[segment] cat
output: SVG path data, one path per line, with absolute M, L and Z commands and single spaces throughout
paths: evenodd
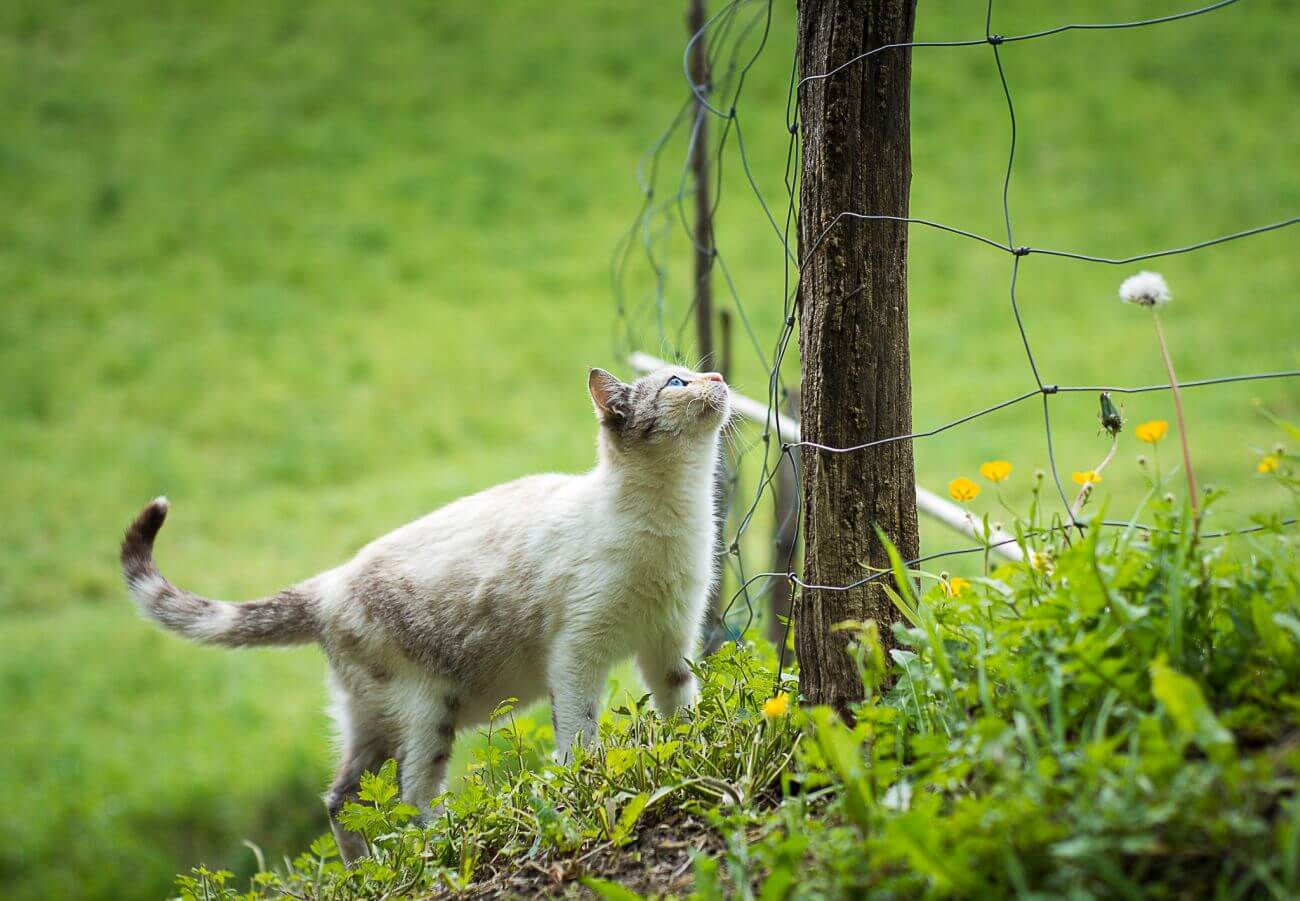
M 126 531 L 120 557 L 127 585 L 142 613 L 165 628 L 202 643 L 234 647 L 320 643 L 327 657 L 332 710 L 341 737 L 342 761 L 324 801 L 344 861 L 353 862 L 368 852 L 364 839 L 339 826 L 342 803 L 356 797 L 361 775 L 396 757 L 402 798 L 430 819 L 457 732 L 485 721 L 501 700 L 513 696 L 522 704 L 550 696 L 557 758 L 567 762 L 576 743 L 590 744 L 596 736 L 602 690 L 611 665 L 632 655 L 664 716 L 692 703 L 697 689 L 691 665 L 716 570 L 714 484 L 721 431 L 730 414 L 729 390 L 720 375 L 675 367 L 659 370 L 627 385 L 601 368 L 588 370 L 588 389 L 598 419 L 598 465 L 585 475 L 536 474 L 457 500 L 368 544 L 348 562 L 262 600 L 238 604 L 206 599 L 171 585 L 153 563 L 153 544 L 170 507 L 165 497 L 148 504 Z

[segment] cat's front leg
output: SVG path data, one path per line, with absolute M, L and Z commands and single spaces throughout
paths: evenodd
M 555 743 L 555 760 L 565 764 L 571 759 L 574 744 L 579 740 L 588 748 L 598 738 L 599 703 L 610 665 L 604 658 L 606 649 L 592 646 L 594 642 L 574 636 L 557 641 L 548 669 L 548 676 Z
M 637 661 L 643 680 L 651 690 L 656 709 L 665 717 L 693 704 L 697 694 L 696 680 L 688 662 L 688 656 L 692 648 L 692 641 L 666 637 L 659 641 L 652 643 L 638 654 Z

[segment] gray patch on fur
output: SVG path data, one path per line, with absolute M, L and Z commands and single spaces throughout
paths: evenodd
M 541 641 L 545 622 L 545 611 L 539 606 L 520 607 L 516 598 L 504 596 L 509 589 L 523 595 L 528 572 L 511 568 L 509 549 L 499 546 L 493 549 L 504 563 L 496 578 L 482 579 L 468 572 L 449 572 L 438 589 L 447 599 L 421 589 L 393 565 L 379 559 L 362 568 L 352 581 L 349 589 L 372 621 L 378 624 L 407 658 L 429 672 L 480 685 L 490 680 L 496 668 L 509 659 L 520 641 Z M 454 618 L 442 615 L 442 607 L 457 606 L 462 612 Z
M 121 547 L 121 565 L 127 584 L 145 613 L 161 625 L 195 640 L 234 647 L 264 645 L 299 644 L 317 639 L 318 630 L 312 596 L 298 588 L 286 589 L 267 599 L 240 604 L 210 600 L 174 586 L 160 573 L 153 560 L 153 543 L 166 518 L 168 506 L 164 500 L 158 499 L 146 506 L 128 528 Z M 224 619 L 228 614 L 231 621 L 218 630 L 214 621 Z
M 375 683 L 384 684 L 392 680 L 393 675 L 383 661 L 372 655 L 364 645 L 360 637 L 345 629 L 333 628 L 325 631 L 322 637 L 322 647 L 339 677 L 349 686 L 356 686 L 358 675 L 362 675 Z
M 691 671 L 685 665 L 668 671 L 665 677 L 666 684 L 673 688 L 679 688 L 689 683 L 692 675 Z

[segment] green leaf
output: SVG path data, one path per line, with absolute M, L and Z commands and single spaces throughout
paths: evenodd
M 650 799 L 650 795 L 642 791 L 627 802 L 620 813 L 614 837 L 615 842 L 618 843 L 630 836 L 633 832 Z
M 581 881 L 583 885 L 595 892 L 599 897 L 608 901 L 642 901 L 643 896 L 616 883 L 606 880 L 593 877 L 584 877 Z
M 695 887 L 692 897 L 698 901 L 724 901 L 726 896 L 720 876 L 720 868 L 718 860 L 696 852 L 692 855 L 694 862 Z
M 607 750 L 605 757 L 607 771 L 611 777 L 616 778 L 620 776 L 634 764 L 640 755 L 640 750 L 636 748 L 625 748 L 615 747 Z
M 398 791 L 396 776 L 396 762 L 391 759 L 385 762 L 378 773 L 366 773 L 362 775 L 358 795 L 359 800 L 369 802 L 381 808 L 393 800 Z
M 1207 703 L 1197 683 L 1187 676 L 1172 669 L 1162 657 L 1151 664 L 1152 693 L 1160 703 L 1180 733 L 1196 744 L 1213 759 L 1221 763 L 1235 758 L 1235 742 L 1231 733 L 1220 724 Z

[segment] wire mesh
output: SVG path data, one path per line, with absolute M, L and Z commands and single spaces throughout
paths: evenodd
M 1217 12 L 1240 1 L 1226 0 L 1158 17 L 1118 22 L 1071 23 L 1022 34 L 1003 35 L 992 32 L 995 0 L 987 0 L 982 35 L 945 41 L 917 41 L 877 46 L 823 73 L 799 73 L 797 49 L 791 61 L 785 111 L 787 142 L 783 179 L 786 193 L 784 210 L 774 209 L 762 193 L 745 143 L 741 102 L 747 76 L 771 41 L 774 7 L 772 0 L 731 0 L 711 15 L 699 31 L 690 36 L 681 61 L 689 90 L 674 118 L 644 156 L 636 172 L 645 198 L 632 224 L 614 249 L 610 275 L 616 310 L 615 352 L 625 356 L 640 349 L 641 319 L 652 319 L 661 355 L 687 361 L 685 335 L 699 299 L 698 291 L 682 317 L 671 322 L 667 296 L 666 239 L 678 228 L 697 249 L 686 206 L 694 191 L 689 168 L 690 152 L 705 116 L 722 120 L 720 132 L 710 154 L 711 258 L 744 334 L 767 377 L 768 417 L 759 435 L 746 441 L 736 438 L 724 487 L 730 522 L 724 560 L 737 585 L 725 608 L 729 617 L 744 599 L 742 635 L 755 618 L 755 606 L 779 579 L 800 591 L 848 591 L 888 575 L 880 570 L 845 585 L 808 584 L 796 573 L 794 555 L 802 509 L 799 498 L 784 514 L 793 518 L 796 537 L 782 569 L 747 572 L 740 543 L 767 497 L 773 504 L 774 516 L 781 514 L 771 487 L 780 466 L 797 480 L 796 452 L 806 448 L 834 454 L 859 453 L 885 444 L 931 437 L 1039 397 L 1051 480 L 1065 513 L 1052 526 L 1023 537 L 1057 534 L 1066 540 L 1091 524 L 1153 532 L 1157 527 L 1129 521 L 1079 519 L 1062 482 L 1053 439 L 1051 400 L 1077 392 L 1135 394 L 1172 390 L 1170 385 L 1063 385 L 1045 381 L 1021 312 L 1017 291 L 1022 269 L 1034 255 L 1113 266 L 1190 253 L 1297 225 L 1300 215 L 1179 246 L 1116 258 L 1018 243 L 1010 198 L 1017 152 L 1017 121 L 1014 95 L 1002 59 L 1007 46 L 1073 31 L 1109 31 L 1157 26 Z M 779 412 L 786 412 L 790 394 L 781 367 L 797 328 L 795 305 L 799 272 L 818 251 L 829 234 L 845 220 L 888 220 L 938 230 L 985 246 L 1009 256 L 1008 302 L 1034 385 L 1023 392 L 928 429 L 838 447 L 782 434 Z M 863 210 L 842 210 L 809 242 L 803 260 L 796 254 L 797 192 L 800 157 L 798 98 L 805 84 L 830 78 L 880 53 L 911 53 L 913 49 L 988 47 L 995 65 L 1011 134 L 999 193 L 1005 238 L 995 239 L 932 219 L 885 215 Z M 778 242 L 783 259 L 782 322 L 769 355 L 742 300 L 733 271 L 719 245 L 725 242 L 711 223 L 723 198 L 725 150 L 733 140 L 746 184 Z M 655 193 L 664 153 L 681 130 L 688 130 L 688 146 L 674 192 L 661 199 Z M 627 292 L 628 269 L 638 252 L 655 275 L 646 315 L 633 308 Z M 1177 383 L 1180 389 L 1300 377 L 1300 369 L 1229 375 Z M 747 504 L 741 506 L 739 474 L 744 461 L 757 453 L 760 478 Z M 905 563 L 910 568 L 949 557 L 987 552 L 999 543 L 985 543 L 922 555 Z M 706 43 L 710 84 L 693 84 L 688 63 L 692 48 L 702 40 Z M 1205 539 L 1245 534 L 1297 522 L 1291 518 L 1243 529 L 1200 532 Z

